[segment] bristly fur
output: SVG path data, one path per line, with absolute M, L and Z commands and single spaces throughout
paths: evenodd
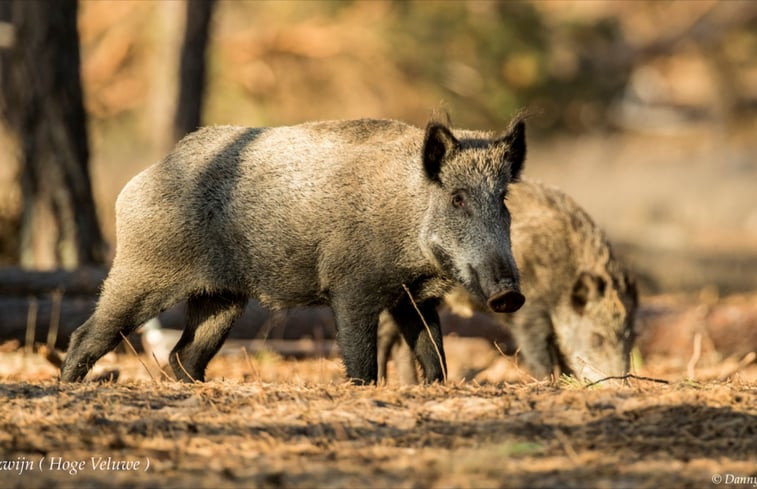
M 377 379 L 376 343 L 378 316 L 384 310 L 401 319 L 403 333 L 423 364 L 427 381 L 442 380 L 443 366 L 432 346 L 441 344 L 441 332 L 435 306 L 452 283 L 462 284 L 478 298 L 502 310 L 513 310 L 522 304 L 517 269 L 510 250 L 509 216 L 501 198 L 511 180 L 516 179 L 524 161 L 508 156 L 509 146 L 525 145 L 523 133 L 497 140 L 482 132 L 460 131 L 478 144 L 461 143 L 446 124 L 434 123 L 425 130 L 392 120 L 363 119 L 348 121 L 320 121 L 286 127 L 256 128 L 224 126 L 203 128 L 185 137 L 164 159 L 135 176 L 122 190 L 116 204 L 117 254 L 94 313 L 73 335 L 61 376 L 64 381 L 81 380 L 97 359 L 115 347 L 123 335 L 180 300 L 188 299 L 188 324 L 170 359 L 177 378 L 203 380 L 206 365 L 217 351 L 250 297 L 274 309 L 327 303 L 333 309 L 339 331 L 338 341 L 348 376 L 358 382 L 372 383 Z M 406 297 L 402 285 L 408 285 L 434 336 L 430 339 Z

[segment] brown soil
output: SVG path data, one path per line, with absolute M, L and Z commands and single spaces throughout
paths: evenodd
M 637 374 L 668 379 L 669 384 L 631 378 L 625 385 L 610 380 L 589 388 L 567 379 L 537 382 L 517 367 L 517 362 L 496 353 L 482 340 L 449 337 L 450 379 L 447 385 L 400 387 L 393 382 L 379 387 L 355 387 L 345 383 L 341 363 L 336 357 L 288 361 L 274 354 L 249 355 L 231 350 L 211 361 L 206 384 L 183 385 L 162 377 L 154 361 L 125 353 L 108 355 L 97 365 L 95 374 L 117 370 L 120 377 L 117 383 L 58 384 L 56 368 L 39 355 L 24 355 L 21 351 L 1 352 L 3 409 L 0 413 L 0 459 L 33 461 L 34 470 L 3 473 L 4 487 L 351 487 L 709 487 L 713 477 L 757 475 L 757 365 L 738 365 L 737 359 L 696 366 L 696 379 L 686 381 L 686 366 L 661 360 L 637 369 Z M 56 468 L 65 461 L 84 461 L 84 468 L 74 474 Z M 137 470 L 112 470 L 114 461 L 141 462 Z M 93 461 L 111 459 L 111 468 L 93 470 Z

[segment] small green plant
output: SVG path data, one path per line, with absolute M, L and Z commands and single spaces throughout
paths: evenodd
M 586 385 L 584 382 L 574 376 L 563 373 L 559 378 L 559 385 L 564 388 L 577 389 L 583 389 Z
M 630 368 L 631 372 L 637 372 L 642 368 L 644 363 L 642 354 L 638 346 L 636 346 L 631 350 L 630 357 Z
M 544 447 L 539 443 L 527 441 L 519 441 L 517 442 L 506 442 L 499 445 L 497 451 L 504 456 L 526 456 L 535 455 L 544 452 Z

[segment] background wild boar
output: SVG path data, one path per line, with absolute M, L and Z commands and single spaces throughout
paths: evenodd
M 170 154 L 132 179 L 121 192 L 116 204 L 117 252 L 94 314 L 73 333 L 61 374 L 62 381 L 81 380 L 96 361 L 138 325 L 180 300 L 188 299 L 188 322 L 169 359 L 177 378 L 203 380 L 206 365 L 217 352 L 250 296 L 273 308 L 329 304 L 335 313 L 339 345 L 349 378 L 365 383 L 377 380 L 377 329 L 379 313 L 385 309 L 399 322 L 405 340 L 421 360 L 427 381 L 442 379 L 442 366 L 424 329 L 401 286 L 406 283 L 431 326 L 434 341 L 442 348 L 436 305 L 453 284 L 462 284 L 475 298 L 497 311 L 515 311 L 523 302 L 509 240 L 510 217 L 503 199 L 509 182 L 518 179 L 525 157 L 525 125 L 518 119 L 501 135 L 471 131 L 454 131 L 434 121 L 424 130 L 391 120 L 323 121 L 279 128 L 208 127 L 185 137 Z
M 633 323 L 638 300 L 635 286 L 629 275 L 613 256 L 610 245 L 605 235 L 586 213 L 570 198 L 559 190 L 526 180 L 509 186 L 507 205 L 513 216 L 511 230 L 512 248 L 520 273 L 521 287 L 528 300 L 522 309 L 513 314 L 496 314 L 499 321 L 510 330 L 519 346 L 521 358 L 534 376 L 543 377 L 555 371 L 591 380 L 626 373 L 633 339 Z M 392 317 L 382 314 L 379 331 L 379 361 L 380 377 L 385 377 L 386 363 L 394 345 L 401 345 L 401 338 Z M 417 382 L 414 359 L 405 346 L 399 346 L 393 351 L 401 380 L 406 383 Z M 474 308 L 482 308 L 464 290 L 457 288 L 445 297 L 445 301 L 457 314 L 470 315 Z

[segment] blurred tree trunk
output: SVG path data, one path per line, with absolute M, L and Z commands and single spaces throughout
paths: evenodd
M 206 64 L 205 55 L 214 0 L 186 0 L 186 25 L 180 60 L 179 93 L 173 128 L 174 141 L 178 141 L 186 134 L 195 130 L 200 126 L 205 80 Z
M 23 203 L 21 229 L 20 260 L 21 266 L 32 267 L 37 264 L 33 245 L 36 234 L 51 231 L 55 234 L 53 255 L 58 266 L 72 268 L 84 264 L 95 264 L 104 262 L 105 246 L 96 215 L 88 167 L 89 152 L 80 76 L 80 58 L 77 25 L 77 0 L 62 0 L 52 3 L 37 1 L 11 0 L 2 2 L 2 15 L 12 26 L 12 40 L 0 48 L 0 112 L 19 141 L 21 164 L 21 184 Z M 54 230 L 44 230 L 40 224 L 40 211 L 47 208 L 54 221 Z

